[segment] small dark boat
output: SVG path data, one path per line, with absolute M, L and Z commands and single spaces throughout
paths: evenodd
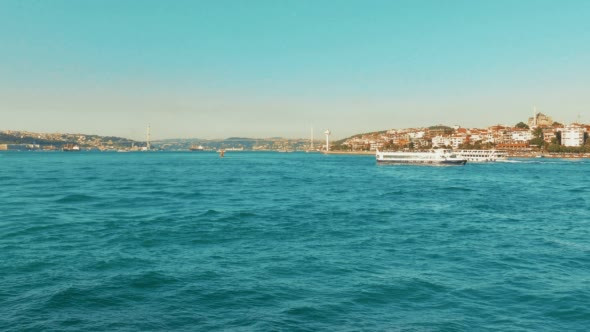
M 81 151 L 81 149 L 78 145 L 72 144 L 67 144 L 63 146 L 62 151 L 67 152 L 77 152 Z

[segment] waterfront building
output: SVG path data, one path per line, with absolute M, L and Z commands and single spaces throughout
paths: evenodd
M 457 148 L 462 144 L 468 141 L 468 139 L 467 135 L 460 135 L 454 134 L 456 135 L 446 136 L 438 135 L 432 138 L 432 144 L 433 148 L 440 147 L 444 147 L 448 146 L 452 147 L 456 149 Z
M 500 138 L 498 141 L 501 143 L 512 143 L 512 132 L 509 130 L 505 130 L 500 134 Z
M 586 128 L 580 125 L 576 124 L 572 124 L 559 129 L 561 132 L 561 145 L 571 147 L 578 147 L 584 145 L 584 135 L 586 131 Z
M 432 137 L 432 144 L 433 148 L 449 146 L 451 146 L 451 141 L 450 137 L 446 136 L 439 135 Z
M 379 141 L 370 141 L 370 151 L 374 151 L 380 149 L 382 149 L 384 145 L 384 143 Z
M 455 149 L 456 149 L 462 144 L 466 143 L 467 141 L 467 136 L 465 135 L 452 135 L 450 138 L 450 146 L 451 146 Z
M 408 134 L 398 132 L 391 136 L 392 143 L 395 145 L 402 146 L 408 144 L 410 140 Z
M 0 150 L 24 151 L 31 150 L 35 150 L 40 148 L 40 146 L 36 144 L 3 144 L 1 145 L 0 146 Z
M 556 132 L 555 128 L 545 128 L 542 130 L 543 134 L 543 140 L 548 143 L 551 143 L 554 138 L 556 138 Z
M 511 139 L 511 135 L 505 135 L 508 129 L 507 127 L 500 125 L 496 125 L 488 128 L 488 138 L 487 142 L 494 143 L 494 144 L 499 143 L 507 142 Z
M 496 146 L 496 149 L 505 150 L 530 150 L 530 144 L 527 142 L 520 142 L 516 143 L 501 143 Z
M 412 131 L 407 134 L 409 139 L 411 140 L 423 138 L 425 137 L 425 131 Z
M 431 145 L 429 140 L 428 140 L 424 138 L 418 138 L 416 139 L 412 139 L 411 142 L 414 146 L 414 147 L 418 147 L 423 148 L 428 147 Z
M 496 142 L 496 140 L 493 132 L 488 130 L 489 131 L 482 132 L 481 135 L 482 139 L 482 143 L 488 143 L 495 144 Z
M 510 133 L 511 135 L 511 141 L 514 142 L 525 142 L 530 141 L 533 137 L 532 133 L 530 130 L 526 129 L 512 129 Z
M 471 134 L 470 133 L 469 140 L 471 142 L 483 141 L 484 140 L 484 136 L 482 136 L 479 132 L 475 132 Z

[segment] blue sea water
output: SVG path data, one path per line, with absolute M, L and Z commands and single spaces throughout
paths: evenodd
M 223 159 L 212 153 L 19 153 L 0 153 L 0 330 L 95 331 L 450 331 L 585 331 L 590 327 L 590 161 L 530 160 L 488 164 L 468 164 L 463 167 L 377 166 L 372 156 L 347 156 L 295 153 L 227 153 Z

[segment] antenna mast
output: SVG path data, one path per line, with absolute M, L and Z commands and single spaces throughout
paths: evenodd
M 150 125 L 148 125 L 146 135 L 146 146 L 147 150 L 150 150 L 151 148 L 151 143 L 150 141 L 151 137 L 150 128 L 151 130 Z

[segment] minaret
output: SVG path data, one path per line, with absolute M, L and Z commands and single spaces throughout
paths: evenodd
M 326 138 L 326 152 L 329 152 L 329 137 L 331 133 L 330 130 L 326 130 L 325 132 Z
M 536 106 L 534 106 L 533 111 L 533 126 L 536 127 L 537 125 L 537 111 Z
M 313 127 L 311 127 L 311 137 L 310 146 L 310 150 L 313 150 L 314 149 L 313 142 L 314 137 L 313 136 Z
M 151 136 L 150 129 L 150 125 L 148 125 L 146 135 L 146 146 L 147 150 L 150 150 L 151 148 L 151 144 L 150 140 Z

